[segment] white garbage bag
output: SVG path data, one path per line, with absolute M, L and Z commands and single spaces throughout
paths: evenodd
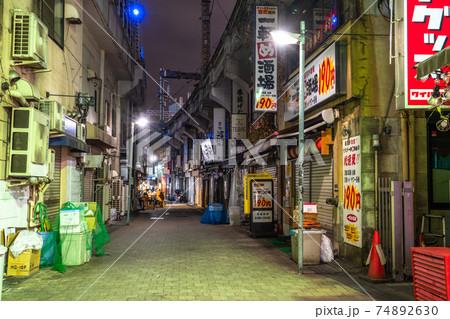
M 37 250 L 41 249 L 43 245 L 43 241 L 42 237 L 38 233 L 26 230 L 19 233 L 9 248 L 15 259 L 24 251 L 28 249 L 32 249 Z
M 332 247 L 331 240 L 324 234 L 322 234 L 321 243 L 321 262 L 328 263 L 332 262 L 334 260 L 334 256 Z

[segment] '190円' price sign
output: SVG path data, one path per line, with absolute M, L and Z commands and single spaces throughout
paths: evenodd
M 255 98 L 254 111 L 277 112 L 277 52 L 275 43 L 271 37 L 270 32 L 277 29 L 277 7 L 273 6 L 256 6 L 255 33 L 255 63 L 254 78 L 255 87 L 254 92 Z
M 361 224 L 362 216 L 361 178 L 361 153 L 360 136 L 356 136 L 343 141 L 343 189 L 344 193 L 343 204 L 343 211 L 344 219 L 343 223 L 344 229 L 344 242 L 362 248 L 362 243 L 361 239 L 362 237 L 362 222 Z
M 269 209 L 272 208 L 273 204 L 272 187 L 272 181 L 256 181 L 252 183 L 252 191 L 253 208 L 265 209 Z

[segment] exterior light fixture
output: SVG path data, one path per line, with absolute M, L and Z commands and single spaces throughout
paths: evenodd
M 271 31 L 270 33 L 273 39 L 276 43 L 281 45 L 294 44 L 298 43 L 300 40 L 300 36 L 301 35 L 281 30 Z
M 444 90 L 443 97 L 444 95 L 445 99 L 450 100 L 450 86 L 447 86 Z
M 136 122 L 137 125 L 143 127 L 141 126 L 145 126 L 148 122 L 149 121 L 145 118 L 139 118 Z
M 440 92 L 440 86 L 437 84 L 436 84 L 433 90 L 433 92 L 431 96 L 427 101 L 429 105 L 437 107 L 437 106 L 441 106 L 443 104 L 443 100 L 441 95 Z
M 372 145 L 374 149 L 379 149 L 380 147 L 380 136 L 378 134 L 374 134 L 372 138 Z
M 449 119 L 448 115 L 446 116 L 442 116 L 440 120 L 436 123 L 436 127 L 439 131 L 444 132 L 446 132 L 450 130 L 450 126 Z

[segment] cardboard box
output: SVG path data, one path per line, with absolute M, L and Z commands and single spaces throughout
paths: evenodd
M 35 250 L 30 249 L 23 251 L 16 259 L 9 250 L 8 254 L 7 276 L 28 276 L 33 274 L 39 271 L 40 259 L 41 250 Z M 9 234 L 7 238 L 8 248 L 10 247 L 13 242 L 20 231 L 16 233 Z
M 34 250 L 28 249 L 23 252 L 15 259 L 11 252 L 8 253 L 8 259 L 7 276 L 28 276 L 35 273 L 39 271 L 40 260 L 40 256 L 41 250 Z

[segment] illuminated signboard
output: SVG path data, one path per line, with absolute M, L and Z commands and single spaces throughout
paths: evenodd
M 305 69 L 304 78 L 305 92 L 304 101 L 305 111 L 310 109 L 341 92 L 337 87 L 339 77 L 343 76 L 337 73 L 344 67 L 337 66 L 336 57 L 336 44 L 334 44 L 319 55 L 310 63 L 306 65 Z M 298 117 L 298 75 L 296 75 L 286 84 L 286 88 L 289 88 L 286 93 L 285 100 L 286 103 L 285 108 L 284 120 L 287 121 L 294 119 Z
M 362 248 L 362 210 L 361 181 L 361 152 L 360 135 L 343 140 L 343 194 L 343 213 L 344 217 L 343 224 L 344 230 L 343 234 L 344 238 L 344 242 Z
M 270 32 L 277 29 L 277 7 L 273 6 L 256 6 L 255 29 L 255 68 L 254 72 L 255 94 L 255 98 L 254 111 L 277 112 L 277 49 L 275 44 L 270 35 Z
M 431 95 L 434 85 L 433 78 L 422 81 L 416 79 L 417 72 L 413 66 L 445 48 L 449 46 L 448 36 L 450 33 L 450 4 L 448 0 L 408 0 L 404 2 L 404 16 L 406 21 L 404 29 L 405 31 L 404 43 L 405 59 L 405 108 L 417 109 L 430 107 L 427 102 Z

